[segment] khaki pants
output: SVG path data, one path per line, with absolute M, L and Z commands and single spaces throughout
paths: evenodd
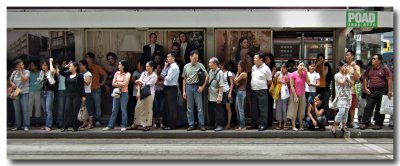
M 287 118 L 290 119 L 294 120 L 297 117 L 299 121 L 302 121 L 304 117 L 305 112 L 305 108 L 306 104 L 305 95 L 301 96 L 298 96 L 299 101 L 297 102 L 295 102 L 293 93 L 292 95 L 291 93 L 289 100 L 288 107 Z

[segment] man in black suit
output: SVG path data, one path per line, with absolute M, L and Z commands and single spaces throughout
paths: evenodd
M 153 56 L 155 53 L 159 55 L 161 55 L 162 59 L 165 59 L 164 51 L 162 46 L 158 44 L 156 44 L 157 39 L 157 35 L 154 33 L 150 33 L 149 38 L 150 44 L 143 46 L 143 53 L 140 59 L 140 61 L 144 64 L 145 64 L 150 61 L 154 61 L 154 56 Z

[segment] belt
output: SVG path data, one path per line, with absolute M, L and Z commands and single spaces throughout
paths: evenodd
M 385 90 L 389 88 L 387 87 L 381 87 L 379 88 L 369 88 L 369 90 L 374 91 Z

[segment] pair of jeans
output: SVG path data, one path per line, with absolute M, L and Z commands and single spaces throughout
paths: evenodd
M 21 129 L 23 128 L 21 127 L 29 127 L 30 125 L 30 116 L 28 107 L 29 101 L 29 93 L 24 93 L 26 94 L 20 94 L 13 102 L 15 113 L 15 120 L 16 128 Z
M 245 126 L 245 122 L 244 107 L 244 103 L 246 95 L 246 91 L 239 91 L 238 89 L 237 93 L 236 98 L 235 108 L 236 107 L 237 120 L 241 128 L 244 128 Z
M 62 128 L 64 120 L 65 107 L 66 95 L 66 91 L 64 90 L 58 90 L 57 95 L 57 122 L 58 128 Z
M 92 94 L 94 106 L 96 114 L 96 122 L 100 122 L 101 118 L 101 112 L 102 114 L 101 107 L 101 88 L 97 88 L 99 89 L 92 90 L 91 94 Z
M 95 115 L 95 113 L 93 107 L 93 98 L 91 93 L 85 93 L 86 100 L 85 103 L 86 101 L 85 105 L 86 103 L 86 108 L 88 112 L 88 114 L 90 117 L 94 117 Z
M 34 91 L 29 93 L 29 107 L 30 117 L 34 116 L 33 115 L 33 111 L 35 111 L 34 117 L 38 117 L 37 118 L 41 117 L 42 112 L 41 107 L 41 91 Z
M 326 118 L 325 116 L 322 116 L 318 117 L 315 118 L 314 116 L 315 121 L 316 119 L 317 125 L 317 126 L 314 126 L 314 125 L 310 117 L 307 117 L 306 120 L 306 124 L 310 129 L 314 129 L 314 128 L 318 126 L 318 128 L 321 129 L 325 129 Z
M 388 89 L 386 88 L 383 88 L 379 89 L 375 89 L 377 90 L 370 89 L 371 93 L 370 95 L 367 95 L 367 103 L 365 108 L 364 111 L 362 123 L 368 125 L 368 122 L 370 122 L 372 114 L 375 108 L 374 118 L 375 120 L 375 125 L 380 125 L 382 126 L 384 121 L 385 115 L 386 114 L 380 114 L 380 112 L 382 97 L 383 95 L 387 95 L 388 91 Z
M 268 115 L 268 89 L 263 89 L 261 90 L 252 90 L 251 93 L 252 98 L 251 103 L 251 110 L 252 124 L 250 124 L 254 127 L 258 125 L 263 125 L 261 126 L 267 127 Z
M 45 121 L 45 126 L 49 128 L 51 128 L 53 123 L 53 107 L 54 95 L 54 91 L 42 91 L 41 100 L 42 107 L 45 113 L 44 115 Z
M 156 90 L 155 93 L 155 98 L 153 104 L 153 116 L 154 118 L 158 118 L 163 117 L 164 103 L 164 98 L 165 100 L 164 94 L 164 90 Z
M 198 123 L 199 127 L 203 127 L 204 125 L 203 102 L 202 104 L 202 93 L 200 93 L 196 90 L 200 89 L 198 85 L 191 85 L 187 84 L 186 87 L 187 105 L 187 114 L 188 122 L 189 126 L 194 126 L 194 105 L 195 103 L 197 107 L 198 117 Z
M 335 122 L 340 123 L 347 123 L 348 117 L 349 108 L 339 107 L 338 110 L 338 112 L 335 118 Z
M 118 115 L 118 113 L 121 109 L 122 115 L 122 119 L 121 126 L 122 128 L 126 128 L 127 126 L 127 106 L 129 98 L 129 96 L 128 92 L 122 92 L 120 96 L 120 98 L 113 98 L 113 107 L 111 116 L 107 126 L 109 128 L 114 128 L 115 122 Z

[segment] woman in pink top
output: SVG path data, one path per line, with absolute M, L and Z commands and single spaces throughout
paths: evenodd
M 294 72 L 290 74 L 290 82 L 291 94 L 289 100 L 287 118 L 292 120 L 291 121 L 292 129 L 294 131 L 298 131 L 298 130 L 295 125 L 296 120 L 296 116 L 298 118 L 300 130 L 302 131 L 304 130 L 302 126 L 303 119 L 305 112 L 306 103 L 305 96 L 305 83 L 309 84 L 310 83 L 305 66 L 303 62 L 299 62 L 298 65 L 297 71 Z
M 110 118 L 109 122 L 106 128 L 102 129 L 105 130 L 109 130 L 114 128 L 115 122 L 119 111 L 121 110 L 122 114 L 121 131 L 126 131 L 127 123 L 127 106 L 129 98 L 128 89 L 129 82 L 131 75 L 128 71 L 127 73 L 128 67 L 128 62 L 125 60 L 123 60 L 119 62 L 118 66 L 118 70 L 115 74 L 112 82 L 112 86 L 116 88 L 119 88 L 121 93 L 119 98 L 113 98 L 113 101 L 112 114 Z
M 157 75 L 155 71 L 154 73 L 155 66 L 156 64 L 152 61 L 151 61 L 146 64 L 146 70 L 135 83 L 137 85 L 138 91 L 137 97 L 138 101 L 136 106 L 135 108 L 134 119 L 134 123 L 131 127 L 131 129 L 136 129 L 140 126 L 144 127 L 143 131 L 148 131 L 150 130 L 150 126 L 152 126 L 153 108 L 153 104 L 155 93 L 155 85 L 157 81 Z M 150 85 L 150 87 L 151 95 L 141 100 L 140 97 L 140 89 L 141 89 L 146 85 Z

